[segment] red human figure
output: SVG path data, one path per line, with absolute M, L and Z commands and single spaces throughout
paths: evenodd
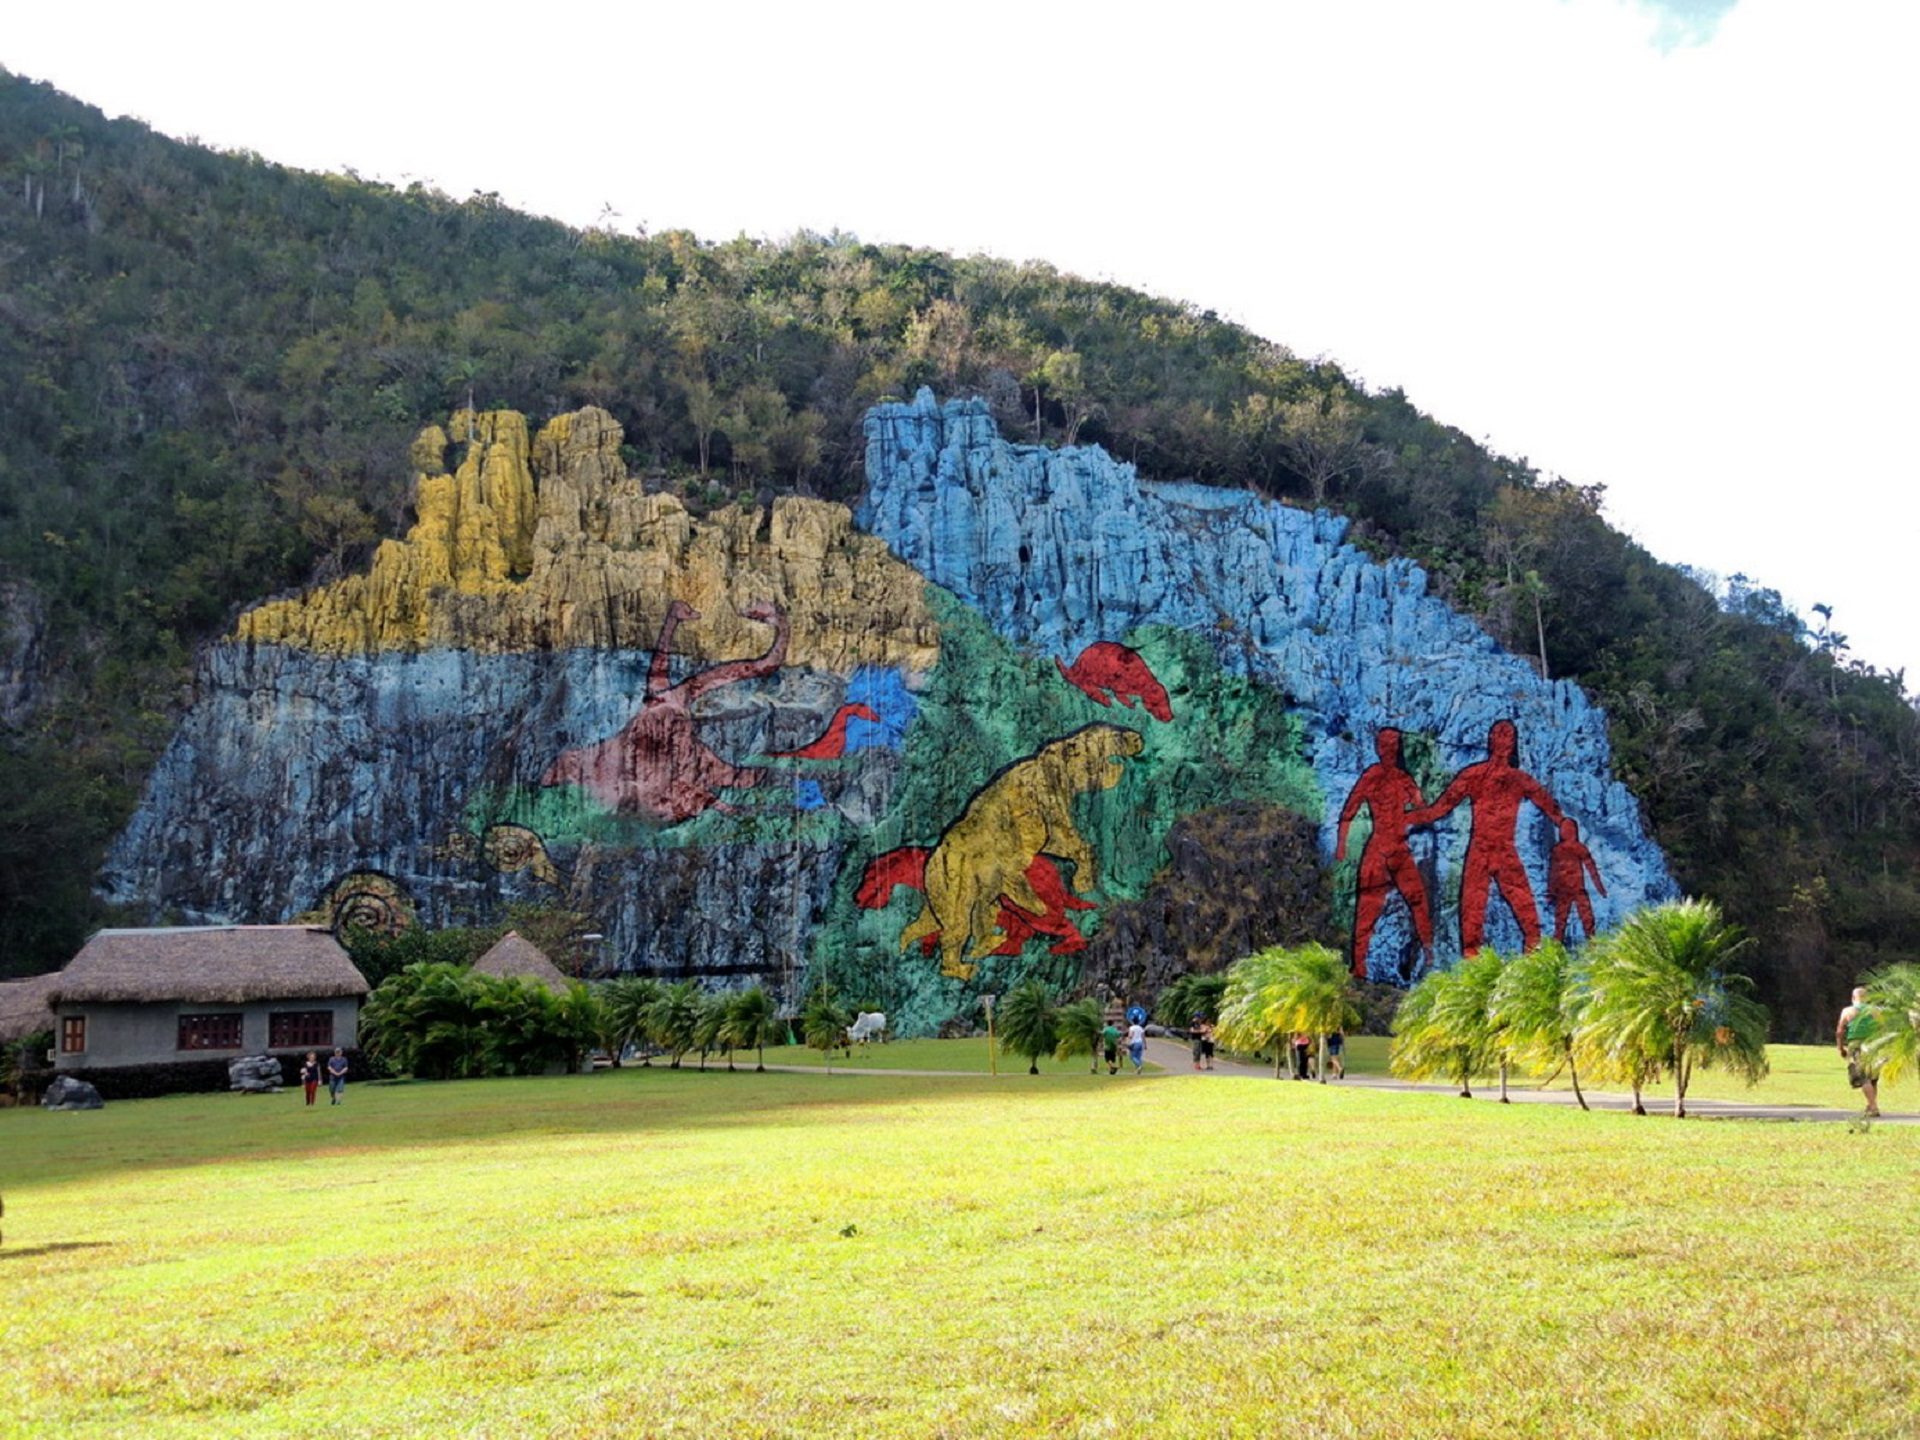
M 1487 759 L 1463 769 L 1432 805 L 1414 812 L 1407 821 L 1413 827 L 1432 824 L 1466 801 L 1472 804 L 1472 821 L 1463 870 L 1460 909 L 1462 954 L 1472 954 L 1483 946 L 1486 905 L 1496 885 L 1510 908 L 1522 934 L 1523 950 L 1533 950 L 1540 940 L 1539 919 L 1528 876 L 1514 843 L 1521 803 L 1530 801 L 1558 826 L 1564 817 L 1549 791 L 1517 765 L 1517 727 L 1503 719 L 1490 726 Z
M 641 708 L 619 733 L 593 745 L 563 752 L 542 777 L 541 785 L 578 784 L 607 808 L 676 824 L 712 808 L 731 810 L 718 796 L 723 789 L 753 787 L 765 772 L 733 765 L 706 746 L 697 736 L 691 705 L 702 695 L 714 689 L 775 673 L 784 662 L 790 630 L 785 614 L 770 602 L 757 602 L 740 612 L 744 617 L 774 627 L 775 640 L 761 657 L 721 663 L 691 676 L 676 685 L 669 684 L 669 654 L 677 626 L 700 619 L 697 610 L 677 599 L 669 608 L 653 654 Z
M 1567 939 L 1571 910 L 1577 910 L 1585 939 L 1591 939 L 1594 933 L 1594 917 L 1585 882 L 1585 875 L 1590 873 L 1595 888 L 1603 898 L 1608 893 L 1590 851 L 1580 840 L 1577 822 L 1568 817 L 1559 824 L 1559 839 L 1550 853 L 1547 885 L 1548 903 L 1555 916 L 1555 938 L 1564 944 Z
M 1363 772 L 1347 798 L 1340 815 L 1334 860 L 1345 860 L 1350 826 L 1363 804 L 1371 810 L 1372 830 L 1362 850 L 1357 878 L 1353 947 L 1354 976 L 1366 979 L 1367 961 L 1373 933 L 1390 893 L 1395 890 L 1405 899 L 1427 966 L 1433 961 L 1432 919 L 1425 883 L 1408 843 L 1409 815 L 1425 803 L 1418 786 L 1401 764 L 1401 730 L 1389 727 L 1375 731 L 1378 762 Z

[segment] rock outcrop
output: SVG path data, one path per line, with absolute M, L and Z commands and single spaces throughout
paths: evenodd
M 104 1108 L 104 1101 L 96 1087 L 89 1083 L 67 1076 L 58 1076 L 48 1086 L 42 1096 L 41 1105 L 47 1110 L 68 1111 L 93 1110 Z
M 768 511 L 733 506 L 699 521 L 674 496 L 645 494 L 619 457 L 622 431 L 606 411 L 590 408 L 554 419 L 530 440 L 525 419 L 514 412 L 455 413 L 448 432 L 430 426 L 413 445 L 417 520 L 405 540 L 381 543 L 366 574 L 255 607 L 240 617 L 233 640 L 327 654 L 417 653 L 448 649 L 489 653 L 652 648 L 673 599 L 693 605 L 703 620 L 685 633 L 679 652 L 695 660 L 722 660 L 764 643 L 764 632 L 741 613 L 757 602 L 772 602 L 793 616 L 790 663 L 849 673 L 862 664 L 930 666 L 939 646 L 918 576 L 853 527 L 846 507 L 795 497 L 778 498 Z M 456 445 L 465 450 L 450 472 L 443 456 Z
M 236 1058 L 228 1063 L 229 1089 L 241 1093 L 277 1093 L 283 1084 L 283 1071 L 280 1059 L 269 1055 Z

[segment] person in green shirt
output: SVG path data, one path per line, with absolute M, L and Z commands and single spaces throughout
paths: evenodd
M 1101 1032 L 1102 1054 L 1110 1075 L 1118 1075 L 1118 1052 L 1120 1033 L 1117 1027 L 1109 1021 Z
M 1856 987 L 1852 993 L 1852 1003 L 1842 1010 L 1835 1032 L 1836 1046 L 1847 1060 L 1850 1085 L 1861 1090 L 1866 1105 L 1865 1116 L 1878 1118 L 1877 1089 L 1879 1066 L 1865 1056 L 1864 1047 L 1877 1031 L 1877 1019 L 1865 1001 L 1865 989 Z

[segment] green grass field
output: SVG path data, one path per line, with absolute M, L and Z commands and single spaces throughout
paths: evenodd
M 0 1433 L 9 1436 L 1137 1436 L 1909 1436 L 1920 1432 L 1920 1214 L 1910 1202 L 1920 1128 L 1674 1122 L 1540 1107 L 1461 1107 L 1451 1098 L 1252 1082 L 627 1071 L 564 1079 L 353 1087 L 343 1108 L 304 1110 L 297 1097 L 204 1096 L 122 1103 L 95 1114 L 0 1113 L 0 1187 L 8 1204 L 0 1260 Z

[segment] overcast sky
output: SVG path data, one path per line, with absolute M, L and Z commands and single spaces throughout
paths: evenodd
M 1373 388 L 1402 387 L 1420 407 L 1548 473 L 1607 487 L 1609 517 L 1666 559 L 1754 577 L 1803 610 L 1824 601 L 1860 657 L 1920 682 L 1911 567 L 1920 532 L 1920 462 L 1904 434 L 1920 376 L 1915 175 L 1920 123 L 1920 4 L 1901 0 L 1317 0 L 1307 3 L 819 5 L 273 6 L 256 3 L 13 6 L 0 35 L 0 64 L 167 131 L 297 165 L 482 191 L 571 222 L 690 229 L 711 239 L 815 229 L 1051 263 L 1213 308 L 1306 355 L 1333 357 Z

